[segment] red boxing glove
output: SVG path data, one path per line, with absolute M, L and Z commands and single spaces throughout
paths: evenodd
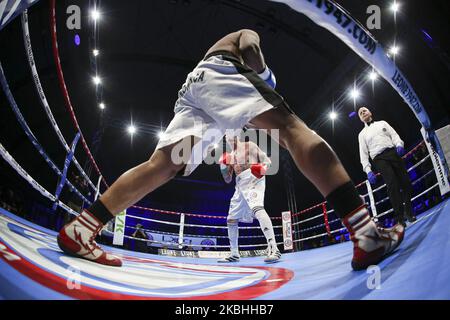
M 231 163 L 231 155 L 229 153 L 225 152 L 226 153 L 223 153 L 221 157 L 219 159 L 219 164 L 228 165 L 232 164 Z
M 250 168 L 253 175 L 259 179 L 263 177 L 266 174 L 267 170 L 267 166 L 264 164 L 252 164 Z

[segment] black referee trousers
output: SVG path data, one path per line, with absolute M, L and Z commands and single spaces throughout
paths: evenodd
M 409 217 L 413 216 L 411 201 L 413 190 L 412 185 L 403 160 L 397 153 L 395 148 L 385 149 L 381 154 L 376 156 L 373 160 L 374 165 L 381 174 L 387 186 L 387 192 L 394 210 L 393 214 L 394 218 L 397 223 L 405 221 Z

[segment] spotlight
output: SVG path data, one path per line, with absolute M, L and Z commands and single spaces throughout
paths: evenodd
M 395 45 L 394 45 L 389 49 L 389 53 L 394 56 L 398 54 L 400 49 Z
M 95 57 L 99 55 L 99 50 L 98 49 L 94 49 L 93 52 L 93 54 Z
M 94 21 L 97 21 L 100 17 L 100 12 L 96 9 L 95 9 L 91 11 L 91 16 Z
M 395 14 L 399 9 L 400 5 L 395 1 L 394 1 L 390 8 Z
M 93 81 L 95 85 L 97 85 L 101 84 L 101 80 L 98 76 L 94 76 L 96 77 L 93 77 Z
M 332 121 L 333 120 L 337 119 L 338 116 L 336 112 L 333 111 L 329 113 L 329 117 Z
M 75 34 L 74 39 L 75 45 L 78 46 L 80 45 L 81 41 L 81 39 L 79 35 L 77 34 Z
M 164 132 L 163 131 L 160 131 L 157 135 L 160 140 L 163 136 L 164 134 Z
M 103 110 L 105 109 L 105 105 L 102 101 L 99 105 L 99 108 Z
M 127 130 L 130 135 L 131 135 L 135 134 L 137 130 L 135 126 L 132 124 L 128 126 Z
M 370 72 L 368 76 L 371 81 L 373 81 L 377 80 L 378 76 L 378 75 L 375 71 L 371 71 L 373 72 Z
M 350 97 L 355 100 L 360 96 L 360 91 L 357 89 L 355 88 L 351 90 L 350 93 Z

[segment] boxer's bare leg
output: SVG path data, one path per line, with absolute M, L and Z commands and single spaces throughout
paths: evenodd
M 291 113 L 284 107 L 280 107 L 268 111 L 258 116 L 251 121 L 252 124 L 261 129 L 279 129 L 280 145 L 288 150 L 300 171 L 316 186 L 323 196 L 327 196 L 338 187 L 351 180 L 350 178 L 336 155 L 329 145 L 318 135 L 308 128 L 306 124 L 295 115 Z
M 129 170 L 120 176 L 113 184 L 100 198 L 100 200 L 110 212 L 112 215 L 116 215 L 140 200 L 146 195 L 175 177 L 178 172 L 184 168 L 185 164 L 174 164 L 171 158 L 171 153 L 173 148 L 177 143 L 155 151 L 149 160 Z M 200 139 L 193 137 L 187 137 L 186 139 L 191 141 L 192 146 Z
M 105 224 L 120 212 L 127 208 L 141 199 L 146 195 L 170 180 L 181 170 L 184 168 L 185 164 L 175 164 L 171 156 L 172 150 L 177 143 L 170 146 L 167 146 L 154 152 L 150 159 L 125 173 L 96 201 L 88 208 L 83 210 L 76 219 L 65 225 L 60 231 L 57 237 L 57 241 L 60 248 L 68 254 L 96 262 L 102 264 L 113 266 L 121 266 L 122 262 L 120 258 L 109 254 L 95 243 L 95 238 L 99 233 Z M 188 137 L 183 141 L 183 145 L 187 147 L 185 158 L 189 158 L 193 146 L 200 139 L 192 137 Z

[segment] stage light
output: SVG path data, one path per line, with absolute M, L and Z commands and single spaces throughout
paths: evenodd
M 97 85 L 101 84 L 101 80 L 98 76 L 94 76 L 96 77 L 93 77 L 93 81 L 95 85 Z
M 132 124 L 128 126 L 127 130 L 130 135 L 131 135 L 135 134 L 137 130 L 135 126 Z
M 95 9 L 91 11 L 91 16 L 94 21 L 95 21 L 99 20 L 100 16 L 100 12 L 96 9 Z
M 389 53 L 394 56 L 398 54 L 400 49 L 395 45 L 394 45 L 389 49 Z
M 329 117 L 332 121 L 333 120 L 337 119 L 338 116 L 336 112 L 333 111 L 329 113 Z
M 357 113 L 355 112 L 357 111 L 355 111 L 351 112 L 348 116 L 350 117 L 348 118 L 352 118 L 355 117 Z
M 103 102 L 99 104 L 99 108 L 103 110 L 105 109 L 105 105 Z
M 99 55 L 99 50 L 98 49 L 94 49 L 93 52 L 93 54 L 95 57 Z
M 360 91 L 358 89 L 354 88 L 350 91 L 350 97 L 355 100 L 359 98 L 360 94 Z
M 80 36 L 77 34 L 75 34 L 74 39 L 75 45 L 78 46 L 80 45 L 81 41 Z
M 400 6 L 399 3 L 398 3 L 395 1 L 394 1 L 390 8 L 394 13 L 397 13 L 399 9 Z
M 157 135 L 160 140 L 163 136 L 164 134 L 164 132 L 163 131 L 160 131 Z
M 377 80 L 378 76 L 378 74 L 374 71 L 373 71 L 369 73 L 368 78 L 372 81 L 373 81 Z

